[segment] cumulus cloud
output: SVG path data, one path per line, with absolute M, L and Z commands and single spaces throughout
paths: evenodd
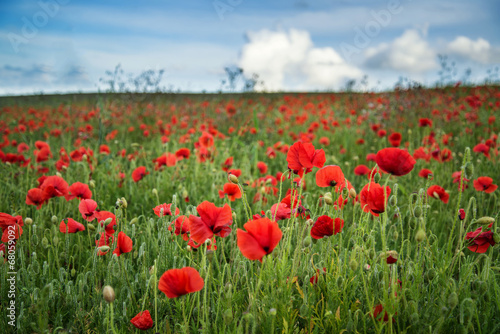
M 415 29 L 406 30 L 400 37 L 389 43 L 383 43 L 375 47 L 368 48 L 365 53 L 365 65 L 370 68 L 384 69 L 388 69 L 416 74 L 425 72 L 437 68 L 436 54 L 425 38 L 425 33 Z
M 492 47 L 488 41 L 482 38 L 479 38 L 475 41 L 464 36 L 458 36 L 452 41 L 447 45 L 447 50 L 451 53 L 460 56 L 464 58 L 484 64 L 496 63 L 500 62 L 500 49 L 498 48 Z
M 248 42 L 243 47 L 238 65 L 242 68 L 247 75 L 257 74 L 264 84 L 255 89 L 274 91 L 291 89 L 296 90 L 309 90 L 338 88 L 348 80 L 362 77 L 362 72 L 354 66 L 347 64 L 343 58 L 331 47 L 319 48 L 315 47 L 307 31 L 292 29 L 287 32 L 263 30 L 247 33 Z

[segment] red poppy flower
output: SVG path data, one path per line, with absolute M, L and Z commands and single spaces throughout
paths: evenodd
M 223 188 L 223 191 L 219 190 L 219 197 L 223 199 L 225 195 L 227 195 L 229 200 L 231 201 L 235 201 L 237 199 L 241 198 L 242 196 L 241 190 L 237 184 L 230 183 L 226 183 Z
M 428 179 L 428 178 L 433 176 L 433 172 L 431 170 L 423 168 L 424 169 L 421 169 L 418 175 L 420 177 Z
M 271 216 L 277 221 L 278 221 L 291 218 L 291 208 L 285 203 L 282 202 L 274 204 L 271 208 Z
M 473 149 L 474 152 L 482 153 L 487 157 L 489 158 L 490 157 L 489 153 L 490 147 L 485 144 L 481 143 L 479 144 L 477 144 Z
M 345 179 L 344 175 L 340 167 L 336 165 L 328 165 L 318 170 L 316 174 L 316 183 L 318 187 L 335 187 L 338 189 L 344 183 Z
M 493 184 L 493 179 L 489 177 L 479 177 L 479 178 L 473 181 L 473 185 L 476 190 L 481 192 L 490 193 L 494 192 L 498 187 L 497 185 Z
M 460 220 L 464 220 L 466 215 L 466 213 L 464 209 L 463 208 L 459 209 L 458 216 L 458 217 Z
M 171 208 L 172 204 L 168 204 L 164 203 L 160 205 L 159 205 L 154 208 L 153 209 L 155 214 L 159 217 L 168 216 L 172 216 Z M 180 214 L 180 212 L 179 208 L 176 207 L 175 214 L 175 216 Z M 162 212 L 162 208 L 163 210 L 163 215 Z
M 26 204 L 29 205 L 36 205 L 37 209 L 40 209 L 43 204 L 47 201 L 47 197 L 45 192 L 42 190 L 38 188 L 33 188 L 28 191 L 26 197 Z
M 50 176 L 46 177 L 43 183 L 40 187 L 46 194 L 46 197 L 49 198 L 55 197 L 59 197 L 67 195 L 69 188 L 67 183 L 62 177 L 56 176 Z
M 225 162 L 220 166 L 222 166 L 222 170 L 227 172 L 232 166 L 233 164 L 233 157 L 230 157 L 225 160 Z
M 96 215 L 97 203 L 93 200 L 89 199 L 85 199 L 79 202 L 79 210 L 85 220 L 90 221 L 94 220 L 95 217 L 96 219 Z
M 443 188 L 437 185 L 433 185 L 429 187 L 427 191 L 427 195 L 430 197 L 433 197 L 440 200 L 444 203 L 447 204 L 449 200 L 449 196 L 450 196 Z
M 96 246 L 99 247 L 106 246 L 110 246 L 114 241 L 114 235 L 106 233 L 107 232 L 102 232 L 99 237 L 99 239 L 95 240 Z M 101 256 L 106 254 L 110 251 L 103 251 L 99 250 L 97 253 L 98 256 Z
M 208 148 L 214 145 L 214 141 L 213 137 L 210 133 L 206 132 L 204 132 L 203 131 L 202 136 L 199 137 L 199 142 L 202 147 Z
M 371 170 L 365 165 L 358 165 L 354 170 L 355 175 L 361 176 L 369 174 Z
M 257 260 L 262 261 L 263 256 L 270 254 L 279 243 L 282 237 L 282 232 L 276 222 L 272 221 L 268 218 L 255 219 L 244 224 L 245 231 L 241 229 L 237 229 L 237 244 L 243 256 L 244 256 L 250 260 Z
M 372 182 L 364 186 L 359 195 L 360 203 L 362 208 L 364 212 L 371 212 L 373 215 L 378 217 L 380 213 L 384 213 L 387 203 L 387 201 L 390 195 L 391 191 L 390 187 L 386 185 L 386 189 L 384 192 L 384 187 L 376 183 Z
M 222 207 L 217 207 L 212 202 L 205 201 L 197 206 L 197 211 L 200 217 L 192 215 L 189 216 L 190 226 L 190 231 L 191 239 L 200 244 L 211 238 L 214 234 L 221 237 L 227 237 L 231 231 L 230 225 L 232 224 L 232 212 L 230 207 L 227 203 Z
M 184 242 L 185 240 L 186 242 L 189 238 L 188 234 L 190 226 L 190 221 L 188 217 L 183 215 L 176 218 L 176 219 L 173 224 L 175 228 L 174 232 L 176 236 L 182 234 Z M 171 231 L 172 229 L 172 224 L 167 228 Z
M 114 255 L 115 253 L 118 257 L 119 256 L 124 253 L 128 253 L 128 252 L 132 251 L 133 245 L 131 238 L 126 235 L 123 231 L 120 231 L 117 238 L 117 244 L 116 248 L 113 252 Z
M 414 158 L 405 150 L 397 148 L 386 148 L 379 151 L 376 156 L 376 162 L 379 167 L 384 171 L 396 176 L 402 176 L 407 174 L 412 171 L 416 162 Z
M 68 201 L 73 199 L 75 198 L 79 198 L 80 200 L 87 199 L 91 199 L 92 195 L 92 193 L 88 185 L 80 182 L 74 182 L 69 188 L 68 193 L 65 197 Z
M 95 216 L 96 217 L 98 222 L 103 226 L 105 223 L 105 221 L 111 218 L 111 222 L 110 222 L 106 225 L 105 225 L 105 229 L 106 233 L 110 235 L 115 233 L 114 226 L 116 226 L 116 216 L 112 213 L 108 211 L 96 211 Z
M 75 233 L 80 231 L 84 231 L 85 229 L 84 225 L 76 221 L 71 218 L 67 218 L 67 219 L 61 221 L 60 224 L 59 228 L 60 232 L 65 233 Z
M 189 159 L 191 151 L 187 148 L 182 148 L 178 150 L 177 150 L 175 154 L 178 160 Z
M 171 269 L 165 272 L 161 277 L 159 281 L 158 288 L 161 291 L 169 298 L 175 298 L 191 293 L 199 291 L 204 287 L 204 282 L 197 270 L 191 267 L 185 267 L 181 269 Z
M 261 161 L 257 163 L 257 167 L 260 173 L 260 174 L 264 174 L 267 173 L 268 166 L 263 162 Z
M 490 245 L 494 247 L 495 243 L 493 236 L 494 235 L 491 230 L 483 232 L 481 226 L 473 232 L 468 232 L 466 235 L 465 240 L 468 240 L 470 244 L 468 247 L 469 250 L 476 253 L 485 253 L 488 249 Z M 492 227 L 493 223 L 491 223 L 488 228 Z
M 389 317 L 387 313 L 388 312 L 385 312 L 383 307 L 382 304 L 377 304 L 379 305 L 374 306 L 373 311 L 373 317 L 375 320 L 387 322 L 389 321 Z M 381 314 L 383 311 L 384 313 L 383 318 Z M 395 322 L 395 320 L 393 317 L 392 321 Z
M 372 153 L 368 153 L 370 154 L 367 154 L 366 159 L 368 161 L 376 161 L 376 154 Z
M 311 237 L 315 239 L 321 239 L 324 237 L 335 235 L 340 232 L 341 232 L 344 225 L 344 221 L 342 219 L 338 218 L 333 219 L 325 215 L 318 217 L 311 230 Z
M 134 182 L 138 182 L 146 175 L 150 173 L 146 171 L 146 167 L 142 166 L 138 167 L 132 172 L 132 178 Z
M 314 144 L 309 143 L 295 142 L 289 149 L 287 156 L 288 168 L 301 177 L 305 173 L 311 172 L 313 167 L 322 168 L 326 160 L 325 153 L 322 149 L 316 150 L 313 145 Z
M 393 147 L 399 147 L 402 139 L 402 135 L 398 132 L 394 132 L 396 133 L 392 133 L 388 138 L 388 139 L 390 143 Z
M 1 242 L 8 243 L 10 239 L 9 238 L 10 234 L 11 226 L 14 226 L 15 232 L 14 239 L 19 239 L 23 232 L 22 226 L 25 226 L 23 221 L 22 216 L 14 216 L 4 213 L 0 213 L 0 227 L 2 230 L 2 235 Z
M 419 127 L 432 127 L 432 120 L 431 120 L 427 118 L 420 118 L 419 121 Z
M 313 276 L 310 279 L 310 283 L 313 285 L 317 284 L 319 279 L 320 271 L 321 270 L 317 269 L 317 273 Z M 326 267 L 323 267 L 323 273 L 326 273 Z
M 132 318 L 130 322 L 138 329 L 141 330 L 147 330 L 153 327 L 153 321 L 151 317 L 150 313 L 148 310 L 144 310 L 146 311 L 140 312 L 133 318 Z

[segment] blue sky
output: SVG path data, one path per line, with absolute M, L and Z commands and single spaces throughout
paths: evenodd
M 308 91 L 343 88 L 348 80 L 359 80 L 368 75 L 368 89 L 391 88 L 401 75 L 429 85 L 437 80 L 439 68 L 438 55 L 443 54 L 456 63 L 456 80 L 462 79 L 467 68 L 472 70 L 471 80 L 478 82 L 486 77 L 486 71 L 500 64 L 500 19 L 500 3 L 492 0 L 422 1 L 402 0 L 317 1 L 297 0 L 286 1 L 234 0 L 139 1 L 21 0 L 1 0 L 0 5 L 0 94 L 8 94 L 92 91 L 106 87 L 98 81 L 120 63 L 126 73 L 137 74 L 145 70 L 166 70 L 161 87 L 185 91 L 216 91 L 220 88 L 225 66 L 240 66 L 247 75 L 258 74 L 263 83 L 256 88 L 262 90 L 295 90 Z

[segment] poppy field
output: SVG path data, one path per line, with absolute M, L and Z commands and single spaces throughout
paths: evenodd
M 458 86 L 439 89 L 413 89 L 379 93 L 148 95 L 138 100 L 117 94 L 2 98 L 0 109 L 0 225 L 2 232 L 0 247 L 0 327 L 4 333 L 334 333 L 500 333 L 499 181 L 500 89 L 496 86 L 462 87 Z

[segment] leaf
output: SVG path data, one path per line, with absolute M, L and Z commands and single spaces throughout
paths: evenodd
M 295 281 L 297 289 L 302 298 L 303 300 L 304 298 L 304 294 L 297 281 L 297 280 Z
M 340 305 L 337 310 L 335 315 L 336 319 L 340 321 L 341 320 L 340 313 Z

